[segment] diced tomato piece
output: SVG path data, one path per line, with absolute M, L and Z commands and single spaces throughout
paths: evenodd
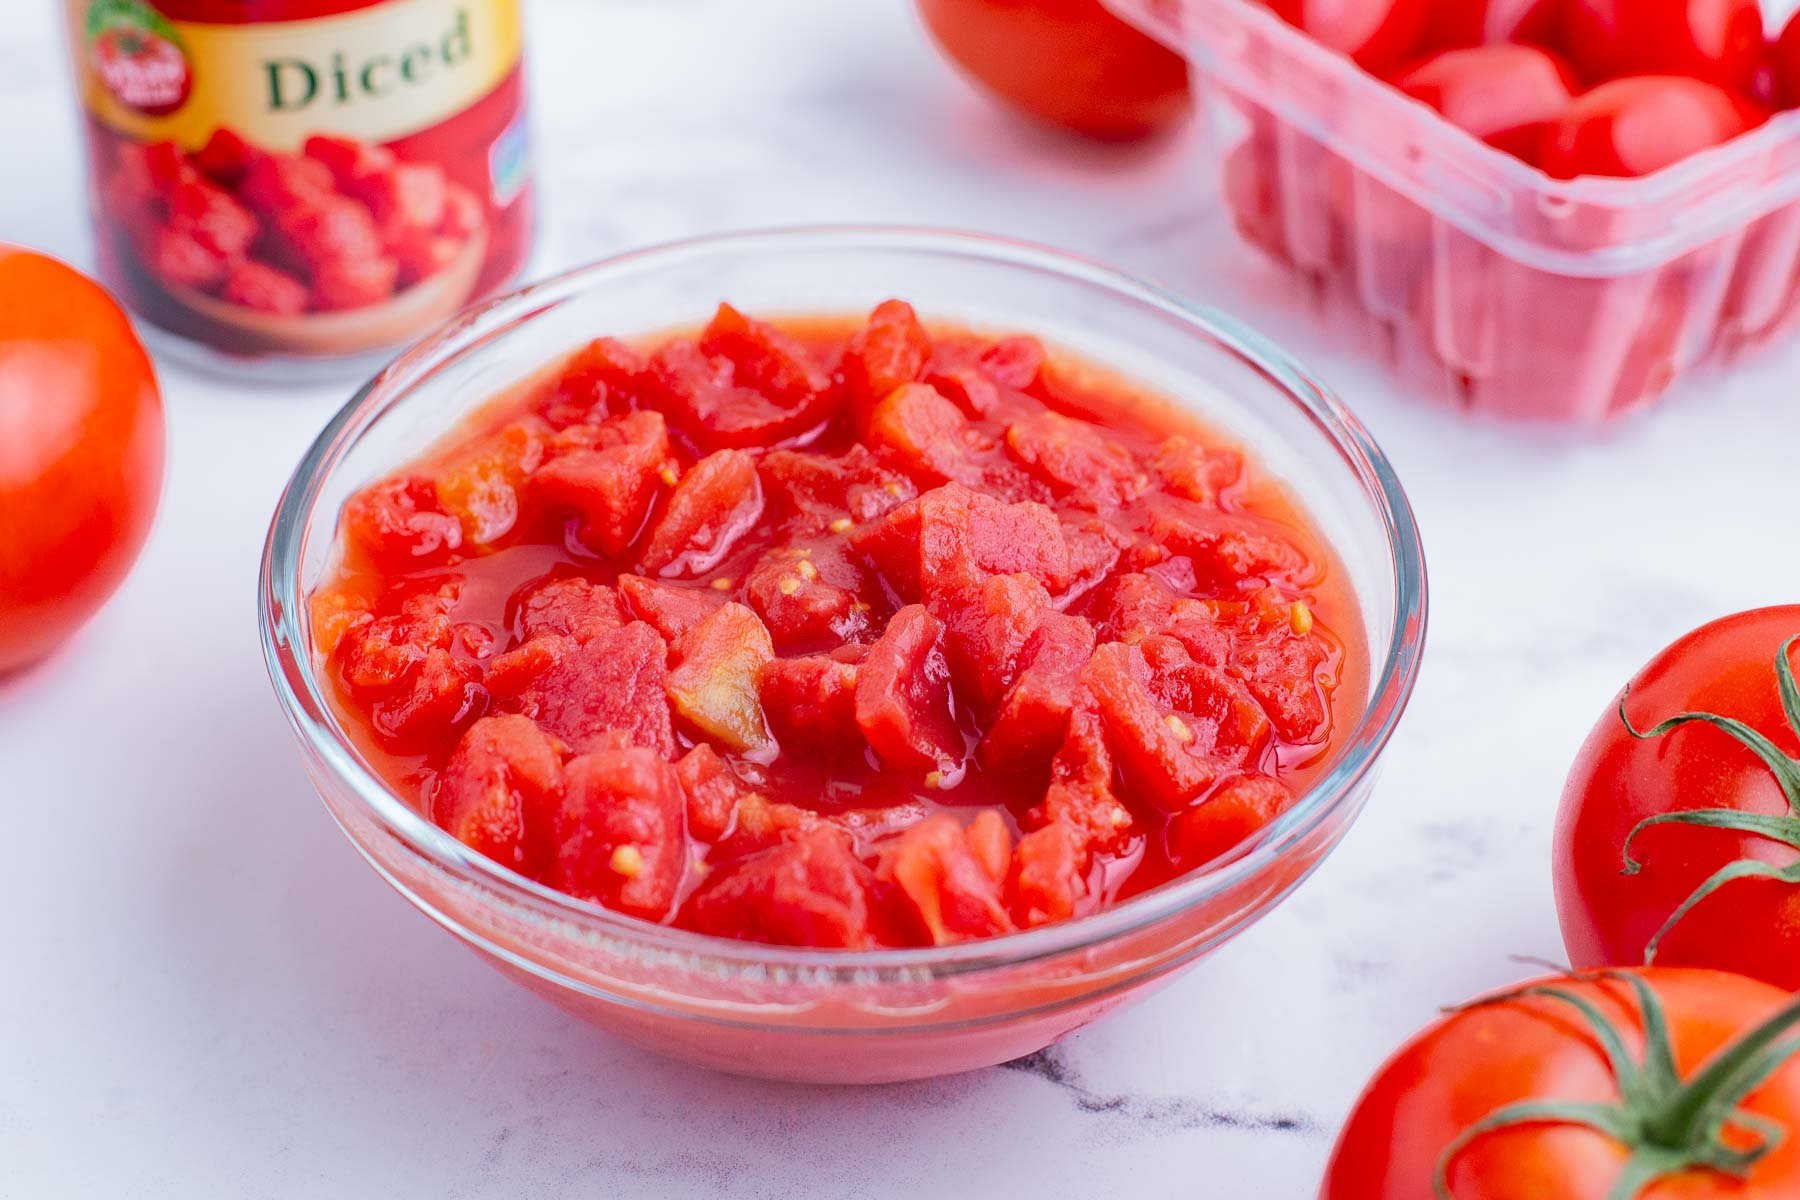
M 781 514 L 802 517 L 812 529 L 824 529 L 843 518 L 855 525 L 873 521 L 918 493 L 908 477 L 884 467 L 862 443 L 853 444 L 843 455 L 831 459 L 816 454 L 777 450 L 764 456 L 759 467 L 774 509 Z
M 784 408 L 805 408 L 826 416 L 821 400 L 835 388 L 830 374 L 799 341 L 768 324 L 747 317 L 729 304 L 721 304 L 703 333 L 698 347 L 706 354 L 723 357 L 733 363 L 735 381 L 761 393 Z
M 689 857 L 685 828 L 686 798 L 675 768 L 648 748 L 607 748 L 572 759 L 565 767 L 562 799 L 555 818 L 554 885 L 573 896 L 652 921 L 665 920 L 674 909 Z
M 1162 635 L 1146 638 L 1139 647 L 1149 670 L 1149 690 L 1157 702 L 1176 714 L 1194 734 L 1193 747 L 1216 762 L 1239 768 L 1260 760 L 1272 736 L 1271 722 L 1245 684 L 1220 670 L 1194 661 L 1176 639 Z
M 972 457 L 969 422 L 954 404 L 926 384 L 904 384 L 878 402 L 869 417 L 869 442 L 888 453 L 892 461 L 908 472 L 932 482 L 980 483 L 983 469 Z
M 303 204 L 325 201 L 335 196 L 335 182 L 329 170 L 322 164 L 310 159 L 265 154 L 251 161 L 236 189 L 236 195 L 251 208 L 266 217 L 273 217 Z
M 159 281 L 171 285 L 209 291 L 223 284 L 230 267 L 229 262 L 215 251 L 204 245 L 189 231 L 162 223 L 149 230 L 147 244 L 143 251 L 144 264 Z
M 309 299 L 308 289 L 303 282 L 275 268 L 260 262 L 246 259 L 231 267 L 220 291 L 221 298 L 239 306 L 280 316 L 295 316 L 305 312 Z
M 784 546 L 766 552 L 749 573 L 745 587 L 746 600 L 766 624 L 777 647 L 787 651 L 814 647 L 823 648 L 858 639 L 868 632 L 870 606 L 858 598 L 865 583 L 861 570 L 830 543 L 816 546 Z
M 314 645 L 322 655 L 331 656 L 349 631 L 373 620 L 373 604 L 367 597 L 343 590 L 316 591 L 308 601 Z
M 722 839 L 733 824 L 739 802 L 748 794 L 748 790 L 726 762 L 707 743 L 700 743 L 674 764 L 686 798 L 688 831 L 694 838 L 707 842 L 716 842 Z
M 833 655 L 814 655 L 788 659 L 775 659 L 765 665 L 760 680 L 760 696 L 767 721 L 781 741 L 817 752 L 834 752 L 841 748 L 860 748 L 862 736 L 856 720 L 857 664 Z
M 372 703 L 373 726 L 389 748 L 398 751 L 424 750 L 446 739 L 485 711 L 488 695 L 481 683 L 482 673 L 477 665 L 456 659 L 448 650 L 432 649 L 399 687 Z
M 1083 848 L 1080 833 L 1059 821 L 1025 833 L 1015 848 L 1010 888 L 1013 898 L 1013 916 L 1019 928 L 1031 928 L 1073 917 L 1085 909 L 1088 893 L 1085 876 L 1088 854 Z
M 256 217 L 227 191 L 203 178 L 175 188 L 169 200 L 169 220 L 174 227 L 186 233 L 212 253 L 227 262 L 236 262 L 247 255 L 260 232 L 260 225 Z
M 728 603 L 693 627 L 674 644 L 675 665 L 668 676 L 667 691 L 676 713 L 717 744 L 739 753 L 759 751 L 772 743 L 758 691 L 763 668 L 774 656 L 769 633 L 754 612 L 740 604 Z
M 329 264 L 349 265 L 385 259 L 381 240 L 368 210 L 354 200 L 333 194 L 301 198 L 273 214 L 276 231 L 289 255 L 315 272 Z
M 1151 633 L 1161 630 L 1171 617 L 1180 596 L 1161 579 L 1146 573 L 1132 572 L 1115 578 L 1094 609 L 1103 629 L 1110 640 L 1134 643 Z
M 1149 486 L 1149 480 L 1127 449 L 1106 437 L 1091 424 L 1046 411 L 1022 418 L 1009 426 L 1005 438 L 1008 450 L 1038 478 L 1049 484 L 1056 494 L 1074 504 L 1099 511 L 1111 511 L 1136 499 Z
M 901 300 L 886 300 L 876 307 L 865 326 L 849 340 L 840 368 L 848 400 L 860 416 L 866 417 L 873 407 L 895 389 L 918 380 L 932 352 L 931 340 L 910 305 Z
M 962 412 L 971 417 L 982 417 L 992 413 L 1000 404 L 999 386 L 985 373 L 973 366 L 957 366 L 934 371 L 925 377 L 924 383 L 957 406 Z
M 821 393 L 810 402 L 786 407 L 755 389 L 735 382 L 736 366 L 728 357 L 706 354 L 695 342 L 678 338 L 664 345 L 652 358 L 647 376 L 651 390 L 673 420 L 704 449 L 768 447 L 812 431 L 830 417 L 832 392 Z
M 1013 685 L 1025 644 L 1052 609 L 1049 593 L 1029 574 L 991 576 L 978 587 L 961 593 L 940 594 L 930 607 L 945 622 L 945 650 L 953 681 L 962 696 L 972 700 L 979 713 L 993 713 Z
M 1243 463 L 1241 454 L 1229 450 L 1211 451 L 1180 435 L 1167 439 L 1159 449 L 1153 467 L 1165 487 L 1176 495 L 1205 504 L 1215 504 L 1220 495 L 1238 483 L 1242 476 Z
M 267 156 L 266 152 L 252 145 L 234 131 L 221 127 L 215 131 L 195 155 L 193 160 L 198 169 L 213 182 L 226 187 L 236 186 L 255 162 Z
M 759 793 L 750 792 L 739 799 L 734 823 L 728 834 L 715 848 L 714 861 L 725 861 L 749 855 L 786 842 L 826 824 L 824 819 L 809 809 L 785 802 L 772 802 Z
M 668 650 L 662 638 L 644 622 L 633 622 L 613 631 L 599 632 L 584 641 L 557 635 L 539 636 L 494 659 L 488 673 L 489 688 L 508 710 L 523 713 L 579 754 L 619 743 L 612 733 L 667 758 L 676 752 L 666 691 Z
M 1023 769 L 1045 760 L 1064 739 L 1077 696 L 1081 672 L 1095 651 L 1096 637 L 1092 624 L 1080 617 L 1054 613 L 1045 616 L 1024 644 L 1018 658 L 1017 680 L 1005 697 L 979 748 L 983 763 L 992 769 Z
M 440 505 L 462 524 L 465 544 L 486 547 L 514 530 L 520 515 L 520 494 L 531 474 L 542 463 L 546 450 L 543 424 L 533 418 L 512 422 L 492 436 L 474 443 L 450 461 L 436 477 L 435 486 Z
M 345 189 L 368 206 L 379 230 L 390 245 L 407 232 L 435 233 L 443 222 L 447 201 L 447 185 L 442 167 L 432 162 L 398 162 L 390 170 L 358 175 Z
M 855 718 L 866 739 L 887 766 L 900 770 L 949 774 L 960 767 L 966 746 L 956 725 L 949 683 L 949 670 L 941 647 L 942 623 L 919 604 L 900 609 L 859 667 L 855 698 Z
M 717 590 L 664 583 L 633 575 L 621 575 L 617 583 L 629 610 L 639 620 L 648 622 L 672 644 L 727 602 L 725 594 Z
M 595 340 L 576 353 L 563 369 L 542 409 L 546 417 L 558 428 L 623 415 L 639 407 L 645 386 L 646 361 L 635 350 L 614 338 L 605 337 Z
M 1248 580 L 1305 582 L 1309 572 L 1309 561 L 1291 542 L 1268 523 L 1171 498 L 1164 498 L 1150 515 L 1148 535 L 1155 544 L 1191 560 L 1201 586 L 1232 591 Z
M 340 188 L 346 188 L 367 177 L 391 171 L 397 162 L 393 152 L 384 147 L 370 145 L 353 138 L 316 135 L 306 139 L 301 150 L 306 159 L 318 162 L 329 171 L 333 183 Z
M 461 241 L 466 241 L 485 226 L 487 219 L 487 207 L 479 195 L 460 184 L 451 183 L 447 190 L 443 220 L 438 231 L 445 236 Z
M 1309 744 L 1322 740 L 1329 728 L 1330 713 L 1326 690 L 1320 679 L 1329 669 L 1334 656 L 1329 646 L 1316 632 L 1301 636 L 1285 624 L 1240 635 L 1235 645 L 1230 670 L 1241 678 L 1282 738 L 1290 743 Z
M 1104 583 L 1111 575 L 1129 544 L 1129 538 L 1116 526 L 1097 517 L 1078 517 L 1072 520 L 1065 517 L 1061 522 L 1064 543 L 1068 548 L 1070 564 L 1070 580 L 1060 597 L 1062 603 L 1067 604 Z
M 1002 339 L 981 352 L 978 363 L 983 372 L 1005 387 L 1021 391 L 1030 387 L 1036 382 L 1045 360 L 1045 353 L 1041 344 L 1035 337 L 1016 336 Z
M 694 893 L 684 912 L 691 927 L 703 933 L 779 945 L 856 949 L 876 945 L 873 872 L 855 857 L 846 834 L 829 827 L 820 827 L 753 855 L 713 875 Z
M 400 568 L 424 565 L 443 559 L 462 545 L 462 525 L 442 509 L 432 482 L 412 475 L 384 480 L 353 496 L 345 506 L 343 522 L 350 541 L 385 566 Z
M 1158 704 L 1149 692 L 1150 672 L 1141 648 L 1109 643 L 1098 648 L 1083 673 L 1082 682 L 1094 696 L 1106 728 L 1107 739 L 1125 782 L 1148 802 L 1168 812 L 1178 812 L 1218 780 L 1223 769 L 1206 756 L 1200 733 L 1185 716 Z
M 427 231 L 409 230 L 389 239 L 389 250 L 398 267 L 400 287 L 405 288 L 437 275 L 454 263 L 462 252 L 463 242 Z
M 1051 509 L 1031 501 L 1007 504 L 954 483 L 935 489 L 897 508 L 880 521 L 852 532 L 851 543 L 872 559 L 901 597 L 912 598 L 941 590 L 955 590 L 978 584 L 982 575 L 1029 573 L 1054 594 L 1064 591 L 1073 580 L 1072 563 L 1062 527 Z
M 484 717 L 469 726 L 440 776 L 431 807 L 436 822 L 463 843 L 506 866 L 535 879 L 541 875 L 551 856 L 552 821 L 560 799 L 562 762 L 555 746 L 531 720 L 515 715 Z
M 550 506 L 572 510 L 583 518 L 578 534 L 584 544 L 604 555 L 620 555 L 638 538 L 661 482 L 661 470 L 669 459 L 670 449 L 664 419 L 656 412 L 636 412 L 583 429 L 589 432 L 585 443 L 546 461 L 532 476 L 532 489 Z
M 1109 747 L 1105 724 L 1091 696 L 1083 696 L 1071 714 L 1065 736 L 1051 763 L 1051 780 L 1039 813 L 1045 823 L 1066 825 L 1079 835 L 1077 841 L 1084 854 L 1095 849 L 1118 854 L 1138 835 L 1137 821 L 1117 793 L 1115 758 Z
M 516 599 L 521 636 L 526 640 L 548 635 L 562 635 L 581 642 L 616 631 L 632 621 L 618 590 L 578 577 L 552 579 L 528 585 Z
M 399 268 L 396 260 L 385 255 L 378 255 L 370 258 L 331 259 L 318 264 L 314 269 L 311 299 L 313 307 L 322 311 L 333 311 L 360 308 L 379 303 L 392 297 L 398 284 Z
M 1266 775 L 1245 775 L 1226 781 L 1203 801 L 1174 816 L 1166 835 L 1171 857 L 1179 869 L 1191 869 L 1217 861 L 1257 834 L 1294 803 L 1295 797 L 1281 782 Z
M 763 497 L 754 460 L 741 450 L 720 450 L 698 461 L 675 487 L 642 552 L 642 563 L 646 570 L 667 576 L 702 575 L 717 565 L 756 524 L 763 510 Z
M 143 153 L 143 161 L 148 178 L 158 194 L 166 201 L 172 198 L 177 190 L 200 180 L 201 176 L 179 145 L 171 141 L 164 141 L 145 146 Z
M 920 822 L 880 849 L 877 879 L 895 885 L 931 945 L 940 945 L 1010 932 L 1014 927 L 1000 894 L 1011 853 L 1010 838 L 997 811 L 983 810 L 974 822 L 983 828 L 966 830 L 949 814 L 939 814 Z

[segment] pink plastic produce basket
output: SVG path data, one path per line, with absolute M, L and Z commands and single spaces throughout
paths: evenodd
M 1210 121 L 1223 198 L 1242 236 L 1295 271 L 1329 315 L 1358 324 L 1404 374 L 1457 406 L 1502 417 L 1591 424 L 1644 405 L 1693 367 L 1772 340 L 1794 324 L 1800 291 L 1800 114 L 1784 113 L 1752 133 L 1648 178 L 1558 181 L 1484 144 L 1247 0 L 1105 0 L 1122 15 L 1189 57 L 1197 98 Z

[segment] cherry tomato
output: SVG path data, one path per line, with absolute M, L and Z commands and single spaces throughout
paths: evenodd
M 1268 7 L 1284 20 L 1330 48 L 1346 55 L 1368 70 L 1379 73 L 1395 67 L 1416 53 L 1421 44 L 1432 0 L 1267 0 Z
M 1590 80 L 1597 81 L 1638 74 L 1680 74 L 1751 95 L 1764 52 L 1764 26 L 1759 0 L 1568 0 L 1563 23 L 1563 45 L 1579 70 Z
M 1319 1200 L 1772 1200 L 1800 1195 L 1800 1065 L 1791 1058 L 1800 1001 L 1767 984 L 1717 971 L 1643 969 L 1597 976 L 1548 978 L 1456 1011 L 1425 1030 L 1384 1066 L 1360 1098 L 1335 1148 Z
M 1772 53 L 1775 88 L 1782 101 L 1790 106 L 1800 105 L 1800 13 L 1796 13 L 1784 29 L 1772 48 Z
M 1745 612 L 1704 626 L 1659 654 L 1606 712 L 1582 748 L 1564 791 L 1553 856 L 1560 924 L 1572 960 L 1579 966 L 1654 961 L 1738 971 L 1792 990 L 1800 986 L 1800 766 L 1787 758 L 1800 750 L 1800 700 L 1784 705 L 1782 679 L 1796 659 L 1785 647 L 1800 631 L 1800 605 Z
M 1424 44 L 1427 48 L 1448 49 L 1506 42 L 1523 42 L 1547 45 L 1555 44 L 1564 0 L 1443 0 L 1432 7 Z
M 1408 69 L 1393 80 L 1395 87 L 1439 111 L 1448 121 L 1496 147 L 1530 162 L 1535 158 L 1547 127 L 1567 110 L 1578 86 L 1571 69 L 1553 53 L 1529 45 L 1495 44 L 1445 52 Z
M 1701 151 L 1723 143 L 1763 123 L 1769 114 L 1756 103 L 1706 82 L 1678 76 L 1639 76 L 1605 83 L 1574 99 L 1561 118 L 1546 130 L 1537 161 L 1554 178 L 1573 178 L 1586 175 L 1628 177 L 1649 175 Z
M 45 655 L 91 616 L 127 574 L 148 532 L 161 488 L 164 458 L 163 409 L 150 362 L 120 307 L 98 285 L 60 262 L 26 250 L 0 245 L 0 673 L 16 669 Z
M 1185 60 L 1111 13 L 1099 0 L 918 0 L 925 25 L 948 57 L 991 93 L 1030 116 L 1103 140 L 1131 140 L 1177 125 L 1191 110 Z

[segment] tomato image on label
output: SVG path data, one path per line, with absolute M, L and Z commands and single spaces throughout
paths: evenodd
M 178 32 L 154 10 L 136 0 L 99 0 L 89 11 L 87 21 L 88 56 L 93 69 L 108 91 L 124 106 L 150 116 L 169 115 L 181 107 L 192 93 L 193 75 Z

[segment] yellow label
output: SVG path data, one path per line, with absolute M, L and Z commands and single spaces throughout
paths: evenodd
M 320 18 L 237 25 L 157 20 L 159 47 L 168 58 L 185 57 L 189 77 L 173 94 L 185 93 L 171 112 L 147 112 L 126 102 L 131 92 L 121 87 L 117 64 L 105 59 L 117 50 L 94 36 L 96 10 L 147 6 L 118 0 L 69 0 L 71 36 L 84 103 L 102 123 L 138 141 L 173 140 L 190 148 L 199 147 L 218 127 L 230 128 L 267 150 L 294 151 L 313 133 L 348 135 L 374 144 L 392 141 L 435 125 L 470 107 L 512 72 L 523 54 L 519 0 L 394 0 L 355 12 Z

